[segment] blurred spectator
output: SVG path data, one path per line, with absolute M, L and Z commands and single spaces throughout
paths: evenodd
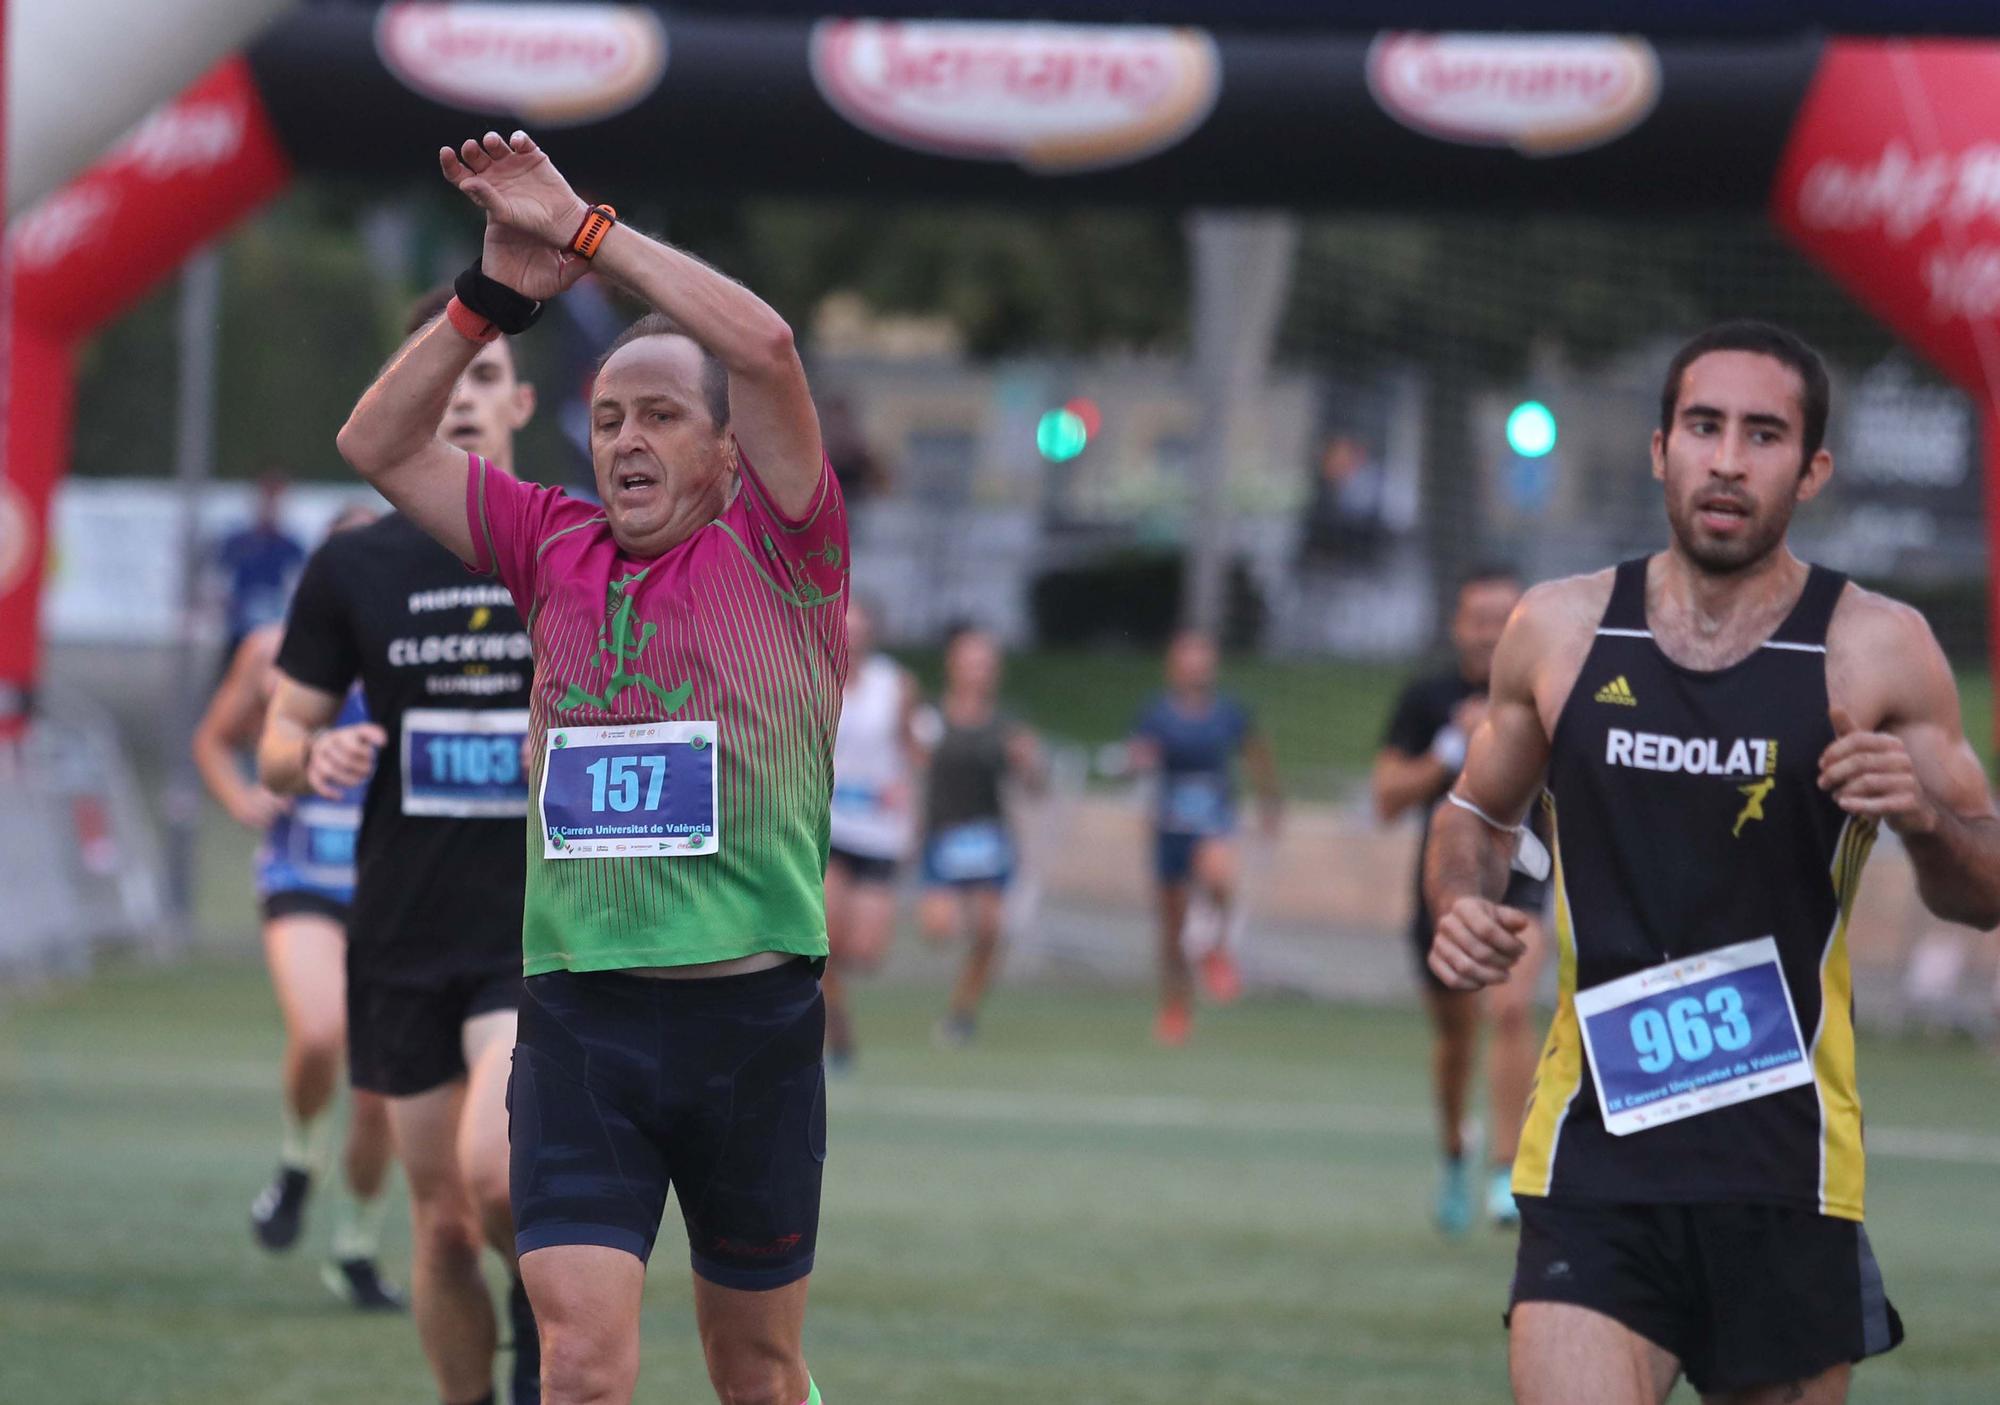
M 1373 559 L 1390 535 L 1385 517 L 1386 469 L 1361 437 L 1344 431 L 1330 435 L 1321 451 L 1306 503 L 1301 552 L 1308 561 L 1318 564 L 1344 563 L 1351 564 Z
M 853 504 L 888 490 L 891 481 L 886 468 L 868 444 L 858 416 L 845 396 L 837 395 L 826 398 L 820 407 L 821 432 L 825 452 L 847 502 Z
M 255 514 L 251 524 L 224 537 L 215 550 L 215 563 L 223 585 L 226 637 L 222 658 L 232 659 L 243 639 L 258 626 L 282 622 L 290 595 L 307 556 L 302 546 L 279 526 L 279 511 L 286 487 L 282 473 L 267 470 L 256 482 Z

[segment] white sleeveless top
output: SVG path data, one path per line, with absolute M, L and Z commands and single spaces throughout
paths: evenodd
M 903 696 L 902 669 L 889 658 L 877 653 L 856 668 L 847 686 L 834 749 L 834 787 L 831 811 L 831 846 L 860 857 L 896 860 L 905 856 L 912 840 L 914 795 L 901 725 Z

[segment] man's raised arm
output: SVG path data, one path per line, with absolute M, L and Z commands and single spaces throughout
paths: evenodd
M 1501 982 L 1526 949 L 1521 934 L 1532 920 L 1528 914 L 1500 905 L 1525 816 L 1540 786 L 1549 759 L 1550 742 L 1538 708 L 1534 684 L 1544 650 L 1537 590 L 1525 597 L 1507 626 L 1495 655 L 1489 701 L 1484 718 L 1470 737 L 1463 772 L 1435 813 L 1426 856 L 1424 883 L 1427 902 L 1439 919 L 1428 963 L 1435 974 L 1453 989 L 1471 990 Z
M 810 509 L 821 481 L 823 454 L 817 416 L 789 325 L 755 293 L 694 257 L 620 224 L 601 237 L 589 265 L 666 316 L 722 363 L 729 373 L 732 429 L 739 444 L 780 511 L 798 517 Z M 591 210 L 525 132 L 503 139 L 494 133 L 440 154 L 444 175 L 488 213 L 489 222 L 517 231 L 572 260 L 568 250 Z M 487 271 L 499 277 L 492 266 L 493 233 L 489 225 Z
M 437 435 L 455 385 L 481 347 L 453 327 L 442 315 L 418 331 L 393 357 L 362 396 L 337 435 L 337 448 L 350 465 L 403 513 L 462 560 L 474 561 L 474 546 L 465 510 L 469 458 L 466 452 L 446 443 Z

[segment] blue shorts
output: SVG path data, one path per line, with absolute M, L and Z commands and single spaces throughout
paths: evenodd
M 723 1287 L 754 1291 L 776 1289 L 807 1276 L 813 1267 L 826 1145 L 823 1003 L 814 964 L 801 958 L 770 970 L 702 980 L 655 979 L 616 972 L 542 974 L 527 979 L 509 1092 L 512 1199 L 518 1254 L 553 1245 L 598 1244 L 649 1259 L 672 1186 L 679 1204 L 695 1273 Z
M 1005 888 L 1011 881 L 1015 866 L 1014 844 L 1004 822 L 996 819 L 974 821 L 948 826 L 926 837 L 922 854 L 922 879 L 926 885 L 964 888 L 979 887 Z
M 1226 841 L 1232 837 L 1232 830 L 1209 833 L 1182 833 L 1155 830 L 1155 870 L 1157 881 L 1164 885 L 1185 883 L 1191 878 L 1196 853 L 1204 842 L 1215 840 Z

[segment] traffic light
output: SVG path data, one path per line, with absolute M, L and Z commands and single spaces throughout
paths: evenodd
M 1556 447 L 1558 432 L 1555 415 L 1541 401 L 1527 400 L 1515 406 L 1506 420 L 1506 435 L 1509 446 L 1515 454 L 1528 459 L 1543 458 Z
M 1045 459 L 1054 463 L 1063 463 L 1075 459 L 1083 452 L 1101 424 L 1101 413 L 1095 402 L 1085 397 L 1076 397 L 1060 407 L 1050 409 L 1042 415 L 1037 425 L 1036 442 L 1038 450 Z

